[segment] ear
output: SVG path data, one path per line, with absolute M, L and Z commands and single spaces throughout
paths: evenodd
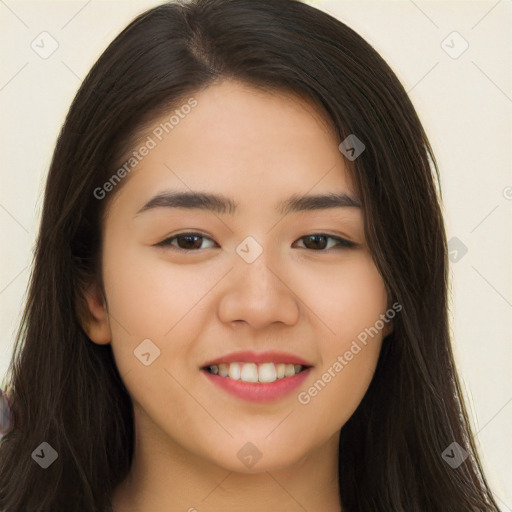
M 95 282 L 86 289 L 84 293 L 88 308 L 88 313 L 87 318 L 83 320 L 82 324 L 83 328 L 93 342 L 101 345 L 110 343 L 112 338 L 110 327 L 109 316 L 105 299 L 102 290 L 98 283 Z
M 384 339 L 394 331 L 394 324 L 393 317 L 389 318 L 388 319 L 388 320 L 385 324 L 382 330 L 382 339 Z M 386 313 L 390 310 L 394 311 L 392 304 L 395 302 L 391 300 L 392 298 L 391 292 L 388 289 L 388 300 Z M 395 313 L 394 317 L 395 315 L 396 317 L 396 311 Z
M 383 339 L 387 337 L 388 335 L 392 333 L 394 329 L 394 325 L 392 320 L 389 320 L 391 321 L 385 323 L 385 325 L 382 330 L 382 337 Z

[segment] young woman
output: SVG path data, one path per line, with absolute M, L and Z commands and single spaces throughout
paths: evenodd
M 0 444 L 0 509 L 4 512 L 39 511 L 263 511 L 497 511 L 474 445 L 451 350 L 447 314 L 447 252 L 434 155 L 413 107 L 398 79 L 371 46 L 338 19 L 296 0 L 193 0 L 161 5 L 137 17 L 108 47 L 82 84 L 62 128 L 49 173 L 29 295 L 6 385 L 14 424 Z

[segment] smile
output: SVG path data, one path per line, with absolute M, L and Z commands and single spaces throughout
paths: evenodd
M 230 363 L 222 363 L 209 365 L 204 369 L 211 374 L 230 379 L 251 383 L 270 383 L 291 377 L 303 371 L 306 367 L 298 364 L 266 362 L 259 364 L 251 362 L 232 362 Z

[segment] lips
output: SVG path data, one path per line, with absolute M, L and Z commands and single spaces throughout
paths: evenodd
M 312 365 L 302 358 L 289 353 L 271 351 L 263 352 L 244 351 L 229 354 L 210 361 L 201 369 L 208 380 L 229 393 L 245 400 L 260 402 L 272 401 L 288 395 L 294 389 L 309 375 Z

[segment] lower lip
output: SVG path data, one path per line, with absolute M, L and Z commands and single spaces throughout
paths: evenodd
M 262 403 L 274 401 L 284 397 L 288 395 L 299 386 L 309 375 L 311 368 L 310 367 L 293 376 L 277 380 L 271 383 L 251 383 L 220 376 L 212 374 L 206 370 L 201 370 L 209 380 L 225 391 L 239 398 L 249 401 Z

